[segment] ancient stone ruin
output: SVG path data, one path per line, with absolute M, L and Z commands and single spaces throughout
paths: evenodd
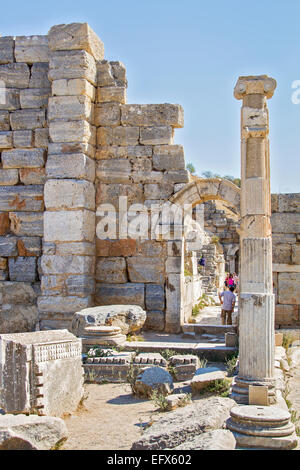
M 233 399 L 210 398 L 187 411 L 177 410 L 172 427 L 168 418 L 146 432 L 131 449 L 162 449 L 166 444 L 175 449 L 210 448 L 215 436 L 220 435 L 224 441 L 219 448 L 235 448 L 235 435 L 242 447 L 250 434 L 252 446 L 272 447 L 272 425 L 277 430 L 282 448 L 292 448 L 298 444 L 288 410 L 280 413 L 268 405 L 278 402 L 278 383 L 283 380 L 276 360 L 274 329 L 300 326 L 300 194 L 270 195 L 267 98 L 272 97 L 276 82 L 266 76 L 240 77 L 234 95 L 242 100 L 242 190 L 224 178 L 205 179 L 193 176 L 187 170 L 183 147 L 174 144 L 174 129 L 184 127 L 183 108 L 177 104 L 126 104 L 127 74 L 121 61 L 105 61 L 103 42 L 86 23 L 53 26 L 47 36 L 0 37 L 0 407 L 8 414 L 0 421 L 0 448 L 52 448 L 68 436 L 64 425 L 60 421 L 51 421 L 53 434 L 46 443 L 38 443 L 38 435 L 24 436 L 25 426 L 48 426 L 44 416 L 32 418 L 32 424 L 10 414 L 33 414 L 61 417 L 64 413 L 72 413 L 83 398 L 83 370 L 87 382 L 127 382 L 135 370 L 135 391 L 151 398 L 154 389 L 169 395 L 168 407 L 173 410 L 186 397 L 173 394 L 173 382 L 188 380 L 193 393 L 227 380 L 226 375 L 219 367 L 206 367 L 205 360 L 224 361 L 237 350 L 239 332 L 239 367 L 232 388 L 232 398 L 247 406 L 236 408 Z M 224 287 L 225 269 L 240 273 L 239 330 L 236 325 L 191 325 L 191 312 L 203 294 L 213 297 Z M 167 360 L 162 355 L 168 343 L 159 346 L 144 342 L 142 346 L 125 338 L 141 330 L 152 330 L 166 336 L 184 333 L 189 340 L 176 346 Z M 212 334 L 220 330 L 226 335 L 225 343 Z M 206 259 L 205 269 L 198 268 L 201 257 Z M 265 411 L 260 414 L 256 407 L 260 404 Z M 202 335 L 203 347 L 195 338 Z M 166 442 L 164 429 L 170 430 Z

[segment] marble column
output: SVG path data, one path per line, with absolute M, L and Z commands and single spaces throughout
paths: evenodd
M 241 218 L 240 251 L 239 342 L 240 346 L 239 367 L 239 372 L 234 382 L 232 397 L 239 403 L 248 404 L 248 395 L 249 385 L 267 386 L 269 404 L 276 403 L 274 373 L 274 301 L 272 277 L 272 245 L 270 217 L 271 212 L 270 176 L 269 153 L 269 119 L 267 105 L 267 99 L 272 98 L 276 85 L 276 81 L 266 76 L 248 76 L 239 78 L 234 91 L 235 98 L 243 100 L 241 111 Z

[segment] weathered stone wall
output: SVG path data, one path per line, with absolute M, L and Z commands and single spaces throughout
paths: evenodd
M 0 37 L 0 86 L 1 90 L 0 109 L 0 147 L 1 157 L 0 180 L 0 257 L 1 301 L 0 332 L 33 330 L 38 319 L 38 313 L 36 304 L 41 273 L 39 262 L 42 250 L 44 200 L 45 166 L 48 142 L 47 110 L 48 98 L 51 94 L 48 73 L 49 49 L 47 36 L 14 37 Z
M 300 326 L 300 194 L 286 194 L 272 195 L 272 215 L 271 219 L 273 244 L 273 279 L 276 303 L 275 308 L 275 319 L 277 327 L 285 327 Z
M 133 239 L 117 232 L 116 239 L 96 240 L 96 211 L 101 203 L 111 203 L 118 210 L 120 196 L 127 196 L 127 205 L 143 203 L 148 207 L 167 201 L 171 195 L 189 180 L 182 146 L 173 145 L 174 128 L 183 127 L 183 109 L 178 105 L 126 105 L 127 80 L 123 63 L 104 61 L 104 45 L 86 23 L 53 26 L 47 36 L 11 37 L 0 38 L 0 84 L 5 86 L 5 101 L 0 103 L 0 146 L 1 152 L 0 187 L 0 274 L 2 297 L 0 332 L 32 331 L 37 325 L 41 328 L 68 327 L 75 311 L 96 304 L 106 305 L 114 303 L 139 304 L 148 310 L 148 327 L 168 328 L 168 311 L 171 318 L 172 305 L 165 300 L 169 288 L 172 292 L 180 285 L 182 278 L 181 250 L 172 242 L 155 241 L 149 231 L 149 239 Z
M 161 104 L 146 105 L 126 104 L 126 90 L 127 84 L 124 66 L 118 62 L 98 62 L 98 85 L 95 121 L 97 128 L 96 174 L 96 206 L 107 203 L 112 204 L 124 226 L 120 229 L 116 240 L 96 238 L 96 303 L 101 305 L 118 304 L 137 304 L 147 310 L 147 318 L 146 327 L 158 329 L 172 328 L 166 301 L 166 289 L 172 288 L 175 281 L 178 285 L 181 274 L 181 259 L 173 254 L 173 242 L 155 240 L 149 226 L 146 237 L 137 239 L 127 238 L 127 226 L 134 217 L 134 213 L 124 221 L 122 212 L 134 204 L 142 204 L 148 208 L 155 204 L 159 207 L 163 203 L 175 192 L 179 184 L 188 182 L 189 178 L 188 173 L 185 169 L 185 160 L 182 146 L 173 144 L 174 129 L 183 126 L 183 110 L 179 105 Z M 119 199 L 122 195 L 128 198 L 123 204 L 123 208 L 119 208 Z M 140 210 L 137 205 L 134 210 Z

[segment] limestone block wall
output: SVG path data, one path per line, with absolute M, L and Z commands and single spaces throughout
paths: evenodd
M 125 196 L 127 210 L 131 204 L 144 204 L 143 210 L 150 210 L 151 205 L 164 203 L 189 180 L 182 146 L 173 144 L 174 129 L 183 126 L 183 109 L 178 105 L 163 104 L 146 105 L 126 104 L 126 73 L 124 65 L 119 61 L 109 62 L 105 60 L 103 43 L 87 24 L 74 24 L 53 26 L 47 36 L 9 37 L 0 38 L 0 141 L 1 158 L 0 179 L 0 282 L 1 295 L 0 332 L 31 331 L 35 328 L 55 328 L 68 327 L 74 312 L 93 305 L 120 303 L 142 305 L 148 312 L 147 324 L 149 328 L 172 328 L 173 322 L 178 329 L 178 318 L 173 318 L 177 305 L 173 292 L 182 290 L 182 241 L 158 241 L 149 230 L 148 236 L 133 238 L 126 232 L 104 240 L 97 237 L 97 224 L 101 218 L 97 208 L 102 204 L 114 204 L 117 218 L 123 213 Z M 126 218 L 126 224 L 130 224 L 135 215 L 131 211 Z M 123 197 L 123 207 L 119 208 L 119 197 Z
M 1 156 L 0 179 L 0 281 L 1 299 L 0 332 L 33 330 L 38 319 L 37 298 L 40 292 L 40 258 L 42 251 L 45 170 L 48 142 L 47 108 L 51 87 L 48 77 L 49 49 L 47 36 L 0 37 L 0 148 Z
M 176 242 L 157 240 L 152 231 L 151 206 L 156 205 L 157 209 L 170 198 L 179 187 L 189 181 L 189 176 L 185 168 L 184 152 L 182 146 L 173 144 L 174 130 L 183 126 L 183 109 L 178 105 L 162 104 L 139 105 L 126 103 L 126 91 L 127 83 L 124 66 L 119 62 L 103 62 L 97 64 L 98 74 L 97 102 L 95 110 L 95 123 L 97 127 L 96 172 L 96 208 L 108 203 L 113 206 L 118 220 L 116 238 L 96 239 L 96 283 L 95 302 L 102 305 L 117 304 L 137 304 L 146 309 L 147 313 L 146 327 L 150 329 L 172 330 L 172 306 L 168 300 L 167 291 L 178 288 L 181 293 L 183 275 L 180 256 L 176 256 L 178 252 Z M 150 225 L 142 237 L 128 236 L 136 211 L 146 212 Z M 96 215 L 96 224 L 102 219 Z M 129 209 L 128 216 L 123 214 Z
M 272 215 L 271 219 L 272 229 L 273 255 L 273 280 L 275 295 L 275 315 L 276 327 L 291 327 L 300 326 L 300 193 L 295 194 L 286 194 L 272 195 Z

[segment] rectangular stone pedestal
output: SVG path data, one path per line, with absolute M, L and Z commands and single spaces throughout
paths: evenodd
M 71 413 L 75 411 L 83 395 L 83 372 L 81 356 L 81 340 L 66 330 L 54 330 L 29 333 L 6 334 L 0 335 L 0 407 L 4 409 L 6 413 L 26 413 L 55 416 L 61 416 L 65 413 Z

